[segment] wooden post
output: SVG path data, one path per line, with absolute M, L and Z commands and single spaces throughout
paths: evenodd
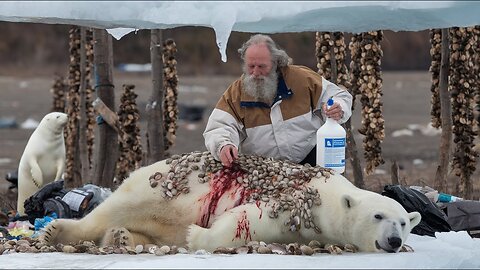
M 358 152 L 355 140 L 353 134 L 351 124 L 351 117 L 344 125 L 346 132 L 346 136 L 347 146 L 346 148 L 347 152 L 347 156 L 351 163 L 353 173 L 354 185 L 359 188 L 364 188 L 365 186 L 361 165 L 360 159 L 358 157 Z
M 450 94 L 448 90 L 449 60 L 449 33 L 448 28 L 442 29 L 441 58 L 439 89 L 439 95 L 441 107 L 441 123 L 442 131 L 440 141 L 440 145 L 439 164 L 436 173 L 434 183 L 434 188 L 440 192 L 447 192 L 447 175 L 449 163 L 450 152 L 452 137 L 452 118 L 451 111 Z
M 147 112 L 147 165 L 151 164 L 164 158 L 165 151 L 164 134 L 163 106 L 164 100 L 163 73 L 162 48 L 162 34 L 160 29 L 153 29 L 151 32 L 151 41 L 150 46 L 152 70 L 151 71 L 153 88 L 149 103 L 146 110 Z
M 80 90 L 79 88 L 80 96 L 80 112 L 78 136 L 79 146 L 78 152 L 79 154 L 78 164 L 74 164 L 74 168 L 75 167 L 79 166 L 79 170 L 81 170 L 81 184 L 85 184 L 89 176 L 90 167 L 89 164 L 87 146 L 87 128 L 88 120 L 87 122 L 86 95 L 86 64 L 87 60 L 86 55 L 86 31 L 85 27 L 81 27 L 80 30 Z
M 114 90 L 112 69 L 113 65 L 112 38 L 104 29 L 94 29 L 94 63 L 96 83 L 95 90 L 99 99 L 114 112 Z M 98 125 L 98 137 L 96 137 L 95 158 L 93 182 L 98 186 L 107 187 L 113 187 L 113 181 L 118 153 L 118 135 L 112 127 L 102 121 L 97 121 Z
M 391 166 L 391 176 L 392 184 L 394 185 L 398 185 L 400 184 L 399 177 L 399 167 L 396 161 L 397 160 L 393 160 Z

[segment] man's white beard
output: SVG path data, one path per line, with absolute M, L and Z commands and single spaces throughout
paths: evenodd
M 245 72 L 242 82 L 244 91 L 248 94 L 255 98 L 255 100 L 267 103 L 269 105 L 271 105 L 277 93 L 278 77 L 275 69 L 271 69 L 273 70 L 266 76 L 260 76 L 255 79 L 253 75 L 249 75 Z

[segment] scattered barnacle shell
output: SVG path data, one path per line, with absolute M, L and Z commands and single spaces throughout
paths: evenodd
M 193 253 L 196 255 L 205 255 L 209 253 L 207 251 L 203 249 L 198 249 L 200 250 L 197 250 Z
M 133 248 L 130 246 L 126 246 L 125 249 L 127 254 L 132 255 L 136 255 L 139 253 L 137 253 L 135 248 Z
M 168 254 L 171 250 L 171 248 L 169 246 L 165 245 L 159 248 L 159 249 L 165 253 L 166 254 Z
M 89 247 L 87 251 L 88 254 L 99 255 L 101 255 L 101 252 L 99 251 L 99 247 L 95 246 L 91 246 L 93 247 Z
M 157 256 L 163 256 L 167 254 L 162 250 L 159 248 L 157 249 L 155 249 L 154 254 Z
M 414 249 L 410 246 L 406 244 L 404 244 L 400 250 L 399 252 L 414 252 Z
M 345 244 L 344 247 L 344 251 L 347 252 L 356 253 L 358 252 L 358 248 L 355 246 L 351 244 Z
M 62 252 L 69 253 L 73 253 L 77 252 L 77 249 L 74 247 L 70 245 L 64 245 L 61 250 Z
M 271 243 L 273 244 L 268 244 L 267 247 L 268 248 L 272 251 L 273 254 L 283 255 L 287 254 L 287 249 L 286 251 L 285 245 L 276 243 Z
M 85 246 L 91 248 L 89 247 L 94 247 L 96 246 L 94 242 L 92 241 L 83 241 L 82 244 L 85 245 Z
M 28 252 L 29 248 L 29 246 L 27 245 L 17 245 L 15 249 L 16 251 L 20 253 L 24 253 Z
M 169 250 L 168 254 L 174 255 L 178 253 L 178 247 L 175 245 L 174 245 L 170 247 L 170 252 Z
M 100 255 L 103 255 L 112 254 L 110 253 L 109 252 L 110 249 L 107 247 L 100 247 L 99 249 Z
M 136 245 L 135 248 L 135 252 L 138 254 L 142 253 L 144 250 L 144 246 L 142 245 Z
M 40 252 L 45 253 L 49 253 L 58 251 L 54 248 L 56 247 L 50 246 L 43 246 L 40 248 Z
M 302 250 L 301 252 L 300 247 L 298 243 L 291 243 L 286 246 L 286 250 L 287 250 L 289 254 L 296 255 L 300 255 L 302 254 Z
M 239 246 L 241 247 L 237 247 L 235 251 L 236 254 L 245 254 L 252 253 L 253 251 L 253 250 L 252 246 Z
M 257 250 L 257 253 L 262 254 L 272 254 L 272 250 L 266 246 L 259 246 Z
M 315 240 L 311 240 L 308 245 L 309 246 L 312 248 L 318 248 L 322 247 L 322 246 L 319 241 Z
M 10 254 L 14 254 L 18 252 L 14 249 L 7 249 L 1 254 L 5 255 Z
M 150 185 L 153 189 L 154 188 L 158 185 L 158 181 L 150 181 Z
M 220 247 L 219 247 L 213 251 L 213 254 L 235 254 L 236 252 L 234 248 Z
M 313 254 L 314 254 L 314 250 L 309 246 L 305 245 L 301 245 L 300 248 L 301 252 L 305 255 L 310 256 Z
M 327 244 L 326 243 L 325 248 L 330 254 L 335 254 L 337 255 L 342 254 L 342 249 L 336 245 L 331 244 Z
M 179 247 L 177 250 L 177 253 L 180 254 L 188 254 L 188 250 L 187 249 L 183 247 Z
M 21 239 L 17 241 L 16 243 L 17 247 L 19 245 L 30 245 L 30 242 L 29 241 L 24 239 Z
M 154 254 L 156 249 L 158 249 L 158 246 L 154 244 L 146 244 L 144 247 L 144 251 L 145 251 L 151 254 Z
M 78 253 L 82 253 L 86 252 L 86 251 L 88 248 L 88 246 L 83 244 L 78 244 L 74 246 Z

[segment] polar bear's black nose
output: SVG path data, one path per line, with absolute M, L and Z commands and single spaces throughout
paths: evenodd
M 397 237 L 389 237 L 388 240 L 389 245 L 394 249 L 399 248 L 401 246 L 402 242 L 401 238 Z

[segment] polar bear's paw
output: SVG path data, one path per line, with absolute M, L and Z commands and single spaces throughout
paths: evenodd
M 58 237 L 63 227 L 61 223 L 57 220 L 54 220 L 48 224 L 45 228 L 45 230 L 43 234 L 39 237 L 40 242 L 46 245 L 54 245 L 59 242 Z
M 119 227 L 121 228 L 113 228 L 107 231 L 102 241 L 102 246 L 116 246 L 123 247 L 127 246 L 134 247 L 134 242 L 132 234 L 125 228 L 123 227 Z

